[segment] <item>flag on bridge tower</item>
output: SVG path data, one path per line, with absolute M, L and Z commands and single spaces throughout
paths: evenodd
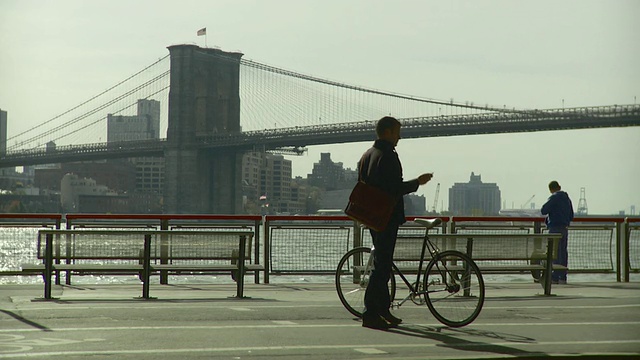
M 197 31 L 197 36 L 205 36 L 205 49 L 207 46 L 207 40 L 206 27 L 203 28 Z

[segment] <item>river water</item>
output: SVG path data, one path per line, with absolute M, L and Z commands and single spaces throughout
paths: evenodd
M 272 270 L 290 270 L 287 275 L 270 275 L 270 283 L 333 282 L 333 275 L 304 275 L 294 273 L 301 270 L 317 271 L 332 269 L 336 266 L 342 254 L 347 251 L 349 235 L 343 240 L 337 240 L 327 233 L 302 236 L 279 236 L 277 232 L 272 232 Z M 22 263 L 38 263 L 36 246 L 37 240 L 37 232 L 42 228 L 32 227 L 1 227 L 0 232 L 0 271 L 18 271 Z M 597 262 L 604 262 L 606 268 L 610 255 L 610 244 L 606 235 L 602 241 L 596 241 L 575 231 L 572 237 L 577 240 L 569 242 L 570 265 L 579 263 L 581 268 L 587 268 Z M 73 276 L 73 284 L 114 284 L 139 283 L 138 277 L 133 275 L 104 276 L 100 275 Z M 170 283 L 224 283 L 232 281 L 228 275 L 181 275 L 170 277 Z M 570 282 L 616 282 L 616 273 L 589 273 L 587 274 L 570 274 Z M 497 282 L 533 282 L 529 274 L 484 274 L 486 283 Z M 35 284 L 42 283 L 41 276 L 0 276 L 0 284 Z M 589 245 L 581 244 L 580 238 L 588 238 Z M 297 243 L 290 238 L 306 238 Z M 152 281 L 159 282 L 158 277 L 154 276 Z M 337 242 L 341 243 L 336 246 L 327 246 Z M 343 239 L 345 234 L 340 234 L 338 238 Z M 638 274 L 631 274 L 633 279 Z M 298 264 L 293 260 L 298 259 Z

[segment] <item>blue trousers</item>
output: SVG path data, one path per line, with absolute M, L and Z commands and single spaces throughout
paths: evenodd
M 374 246 L 374 269 L 371 274 L 364 298 L 365 310 L 363 314 L 364 317 L 383 315 L 388 313 L 390 308 L 391 302 L 388 284 L 392 271 L 392 264 L 399 224 L 391 224 L 383 231 L 379 232 L 369 229 L 371 234 Z
M 568 231 L 567 227 L 549 227 L 549 233 L 558 233 L 563 234 L 561 238 L 558 245 L 558 255 L 556 260 L 554 260 L 554 264 L 560 264 L 558 265 L 568 266 L 568 253 L 567 249 L 568 239 Z M 567 281 L 567 270 L 554 270 L 552 273 L 552 280 L 555 281 L 563 280 Z

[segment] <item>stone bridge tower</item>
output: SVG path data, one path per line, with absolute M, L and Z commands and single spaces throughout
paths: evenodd
M 167 141 L 167 147 L 165 151 L 164 212 L 169 213 L 233 214 L 241 212 L 241 175 L 242 153 L 231 151 L 215 151 L 197 148 L 196 141 L 197 137 L 217 133 L 231 133 L 241 131 L 240 121 L 239 72 L 242 54 L 225 52 L 217 49 L 203 48 L 193 45 L 175 45 L 169 47 L 171 64 Z

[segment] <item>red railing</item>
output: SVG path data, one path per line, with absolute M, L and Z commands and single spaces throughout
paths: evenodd
M 580 247 L 587 247 L 592 246 L 593 237 L 597 238 L 598 244 L 604 247 L 608 246 L 606 253 L 601 254 L 600 265 L 594 268 L 592 263 L 585 263 L 583 267 L 574 262 L 575 272 L 593 273 L 598 272 L 615 272 L 619 281 L 629 281 L 629 274 L 632 261 L 636 262 L 633 271 L 639 271 L 640 260 L 630 257 L 629 245 L 632 239 L 629 223 L 640 222 L 640 218 L 611 217 L 604 216 L 600 217 L 576 217 L 572 223 L 582 231 L 590 231 L 590 235 L 582 239 L 580 234 L 573 234 Z M 508 229 L 503 223 L 519 223 L 514 225 L 529 227 L 535 233 L 544 231 L 544 217 L 503 217 L 499 216 L 483 217 L 453 216 L 455 217 L 437 216 L 443 220 L 442 232 L 456 233 L 459 228 L 478 225 L 497 228 L 504 227 L 503 231 Z M 286 224 L 292 225 L 297 224 L 321 224 L 326 227 L 332 222 L 351 222 L 347 216 L 294 216 L 270 215 L 265 217 L 264 228 L 265 249 L 264 254 L 264 264 L 266 265 L 265 278 L 268 283 L 270 269 L 269 265 L 278 254 L 272 253 L 270 247 L 270 233 L 272 228 Z M 351 241 L 353 241 L 352 246 L 360 246 L 362 242 L 362 229 L 354 223 L 354 229 Z M 638 229 L 634 229 L 634 244 L 640 243 L 640 239 L 636 239 L 636 235 L 640 235 L 640 225 Z M 299 241 L 300 236 L 291 230 L 292 237 Z M 615 236 L 615 247 L 612 246 L 612 236 Z M 407 217 L 408 222 L 413 220 L 417 217 Z M 435 216 L 417 216 L 423 218 L 432 218 Z M 616 258 L 615 263 L 613 259 L 614 253 Z M 600 223 L 604 226 L 596 226 Z M 590 224 L 596 225 L 591 228 Z
M 265 270 L 264 277 L 268 281 L 270 270 L 269 265 L 273 255 L 269 237 L 271 229 L 282 224 L 306 224 L 310 226 L 352 228 L 352 245 L 363 240 L 358 238 L 363 230 L 347 216 L 333 216 L 329 215 L 315 216 L 304 215 L 300 216 L 269 215 L 264 217 L 258 215 L 162 214 L 13 214 L 0 214 L 0 226 L 18 226 L 22 224 L 26 226 L 43 225 L 58 228 L 62 226 L 69 228 L 91 224 L 95 226 L 116 227 L 125 224 L 130 225 L 153 226 L 167 230 L 173 227 L 188 227 L 190 223 L 199 226 L 220 226 L 224 223 L 241 224 L 252 227 L 255 233 L 254 252 L 253 260 L 257 263 L 264 261 Z M 629 281 L 629 271 L 640 271 L 640 217 L 603 216 L 601 217 L 576 217 L 573 224 L 608 224 L 608 228 L 615 227 L 616 242 L 614 251 L 617 258 L 615 270 L 619 281 Z M 509 222 L 529 223 L 532 228 L 543 228 L 544 217 L 493 217 L 439 216 L 445 225 L 440 231 L 447 232 L 455 232 L 457 226 L 469 226 L 469 223 L 481 223 L 488 225 Z M 298 235 L 292 232 L 282 236 L 290 236 L 292 240 Z M 287 246 L 300 246 L 291 241 Z M 293 248 L 285 251 L 299 251 L 300 249 Z M 407 217 L 407 220 L 412 221 L 417 217 Z M 433 216 L 418 216 L 424 218 L 433 218 Z M 256 273 L 256 282 L 260 276 Z M 263 255 L 259 252 L 263 248 Z

